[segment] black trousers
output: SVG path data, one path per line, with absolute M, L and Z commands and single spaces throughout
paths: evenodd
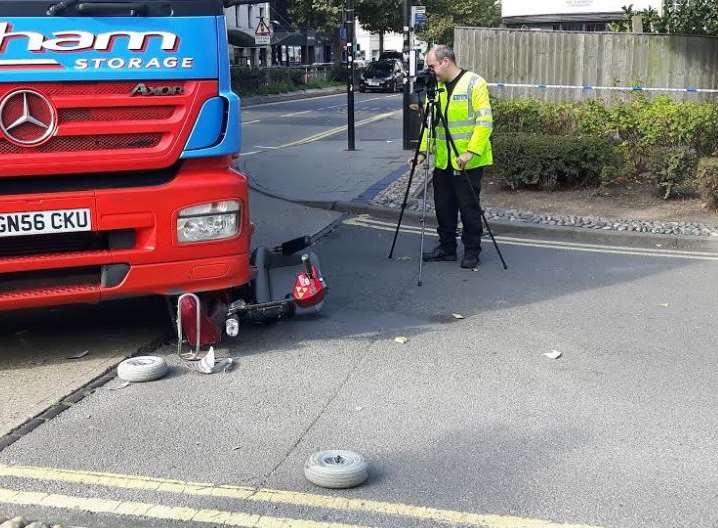
M 480 206 L 475 200 L 465 176 L 459 172 L 455 174 L 450 165 L 445 169 L 434 168 L 433 185 L 436 214 L 438 225 L 437 229 L 442 247 L 455 252 L 457 232 L 458 215 L 460 211 L 463 227 L 462 240 L 466 252 L 478 254 L 481 250 L 481 239 L 483 232 L 482 218 Z M 480 197 L 482 168 L 477 168 L 466 171 L 476 196 Z

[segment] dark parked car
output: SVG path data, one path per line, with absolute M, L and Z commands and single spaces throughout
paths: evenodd
M 361 76 L 359 88 L 360 92 L 371 91 L 371 90 L 396 92 L 401 90 L 404 83 L 405 73 L 400 62 L 395 60 L 383 60 L 370 63 Z
M 382 61 L 383 60 L 397 60 L 403 63 L 403 56 L 402 52 L 394 50 L 388 50 L 381 53 L 378 60 Z

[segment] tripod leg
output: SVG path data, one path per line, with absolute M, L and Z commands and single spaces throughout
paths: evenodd
M 407 206 L 408 198 L 416 169 L 418 157 L 421 145 L 421 138 L 422 138 L 427 126 L 427 115 L 425 115 L 420 131 L 419 142 L 415 151 L 409 177 L 402 204 L 390 251 L 388 258 L 392 260 L 399 233 L 401 227 L 406 206 Z
M 427 196 L 429 173 L 429 168 L 428 157 L 425 161 L 424 172 L 424 184 L 422 204 L 421 229 L 419 260 L 418 286 L 422 287 L 423 258 L 426 226 L 426 218 Z
M 504 271 L 509 269 L 503 257 L 502 253 L 496 240 L 491 229 L 491 227 L 487 220 L 483 209 L 481 209 L 481 215 L 489 233 L 491 239 L 494 245 L 498 255 L 502 263 Z
M 434 139 L 434 127 L 436 110 L 435 103 L 429 105 L 427 115 L 428 119 L 427 124 L 428 131 L 427 138 L 427 156 L 424 162 L 424 182 L 422 206 L 421 225 L 420 250 L 419 255 L 419 270 L 417 284 L 420 288 L 422 285 L 424 242 L 425 241 L 426 221 L 427 194 L 430 166 L 430 162 L 428 154 L 431 152 Z

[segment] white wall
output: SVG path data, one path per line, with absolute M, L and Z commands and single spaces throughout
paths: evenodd
M 625 5 L 633 4 L 635 12 L 651 7 L 661 12 L 663 0 L 543 0 L 539 1 L 533 0 L 502 0 L 502 18 L 521 16 L 581 14 L 596 13 L 622 13 Z
M 356 33 L 355 38 L 365 59 L 370 62 L 372 58 L 378 59 L 379 53 L 379 33 L 371 33 L 363 28 L 357 20 L 355 28 Z M 384 51 L 403 51 L 403 34 L 399 33 L 384 33 Z M 415 38 L 415 47 L 426 50 L 428 44 Z
M 253 35 L 259 21 L 260 16 L 260 12 L 263 12 L 265 21 L 269 25 L 271 17 L 269 2 L 262 4 L 233 6 L 235 7 L 225 8 L 225 14 L 228 28 L 233 29 L 239 29 L 244 31 Z

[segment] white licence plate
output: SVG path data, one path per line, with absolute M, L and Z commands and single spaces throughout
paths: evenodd
M 68 209 L 64 210 L 40 211 L 36 212 L 0 213 L 0 237 L 8 237 L 88 231 L 92 230 L 90 209 Z
M 370 86 L 378 86 L 380 84 L 379 81 L 377 81 L 369 80 L 367 84 Z

